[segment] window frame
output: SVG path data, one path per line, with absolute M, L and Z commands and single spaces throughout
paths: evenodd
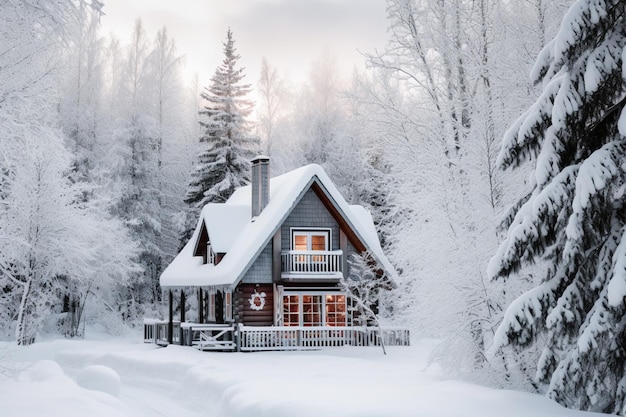
M 312 241 L 311 237 L 316 235 L 318 236 L 323 235 L 325 238 L 325 249 L 322 251 L 328 251 L 332 250 L 332 229 L 330 228 L 299 227 L 291 227 L 290 230 L 291 239 L 290 244 L 290 249 L 295 251 L 295 236 L 307 236 L 307 247 L 306 251 L 314 251 L 312 248 Z
M 210 289 L 206 291 L 206 309 L 207 307 L 206 316 L 206 321 L 216 321 L 216 313 L 215 309 L 216 305 L 216 289 Z
M 350 325 L 348 309 L 348 294 L 344 292 L 336 290 L 329 291 L 285 290 L 282 293 L 281 303 L 282 319 L 282 326 L 294 326 L 307 327 L 312 326 L 335 327 L 346 327 Z M 304 301 L 304 297 L 320 297 L 320 311 L 309 313 L 311 314 L 318 313 L 320 318 L 320 324 L 313 324 L 305 323 Z M 344 296 L 343 307 L 343 311 L 328 311 L 328 306 L 333 305 L 338 305 L 338 303 L 327 303 L 327 296 L 335 297 L 340 296 Z M 332 314 L 336 316 L 343 314 L 344 320 L 344 324 L 337 324 L 336 319 L 333 324 L 329 324 L 328 317 Z M 297 313 L 290 308 L 296 304 L 297 308 L 298 323 L 296 324 L 290 320 Z M 297 303 L 292 302 L 292 297 L 297 297 Z M 284 310 L 287 304 L 290 307 L 289 311 Z M 285 298 L 289 299 L 289 303 L 285 303 Z
M 225 291 L 224 290 L 223 295 L 224 322 L 228 321 L 231 322 L 233 321 L 233 302 L 232 291 Z

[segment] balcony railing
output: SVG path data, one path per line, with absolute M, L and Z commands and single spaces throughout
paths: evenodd
M 303 278 L 316 276 L 315 277 L 341 278 L 342 274 L 342 263 L 343 253 L 341 250 L 333 251 L 312 251 L 292 250 L 281 253 L 281 269 L 283 277 Z

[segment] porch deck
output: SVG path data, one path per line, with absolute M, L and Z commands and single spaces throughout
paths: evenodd
M 351 327 L 343 326 L 284 326 L 246 326 L 242 325 L 183 323 L 176 322 L 172 324 L 172 343 L 182 345 L 195 347 L 200 350 L 241 351 L 294 350 L 311 350 L 336 346 L 379 346 L 382 342 L 386 346 L 410 346 L 410 335 L 408 329 L 365 327 L 355 326 Z M 168 345 L 168 332 L 169 322 L 164 320 L 145 319 L 144 324 L 144 342 Z

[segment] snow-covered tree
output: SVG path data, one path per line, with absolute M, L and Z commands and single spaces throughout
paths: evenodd
M 98 161 L 98 154 L 102 151 L 97 147 L 102 131 L 102 93 L 104 89 L 102 48 L 103 41 L 98 32 L 101 15 L 101 11 L 96 3 L 90 4 L 80 1 L 76 10 L 77 20 L 69 25 L 67 45 L 64 49 L 63 64 L 63 71 L 59 71 L 60 83 L 60 115 L 63 128 L 69 148 L 74 155 L 74 176 L 77 180 L 86 181 L 93 181 L 93 171 Z
M 260 134 L 263 146 L 268 156 L 272 156 L 274 145 L 274 139 L 281 114 L 285 111 L 285 101 L 286 91 L 284 86 L 285 82 L 280 76 L 276 68 L 272 67 L 264 56 L 262 60 L 261 73 L 257 84 L 257 88 L 259 95 L 259 105 L 257 111 L 258 124 L 257 128 Z
M 225 202 L 237 188 L 250 182 L 250 160 L 259 147 L 259 139 L 252 134 L 252 127 L 247 119 L 252 110 L 253 102 L 246 97 L 251 90 L 250 84 L 243 84 L 244 68 L 237 65 L 240 57 L 237 53 L 232 33 L 229 28 L 223 47 L 224 59 L 211 79 L 211 85 L 205 88 L 201 95 L 205 102 L 200 112 L 200 124 L 204 131 L 199 141 L 204 146 L 197 157 L 197 163 L 187 190 L 185 201 L 191 207 L 184 233 L 183 240 L 188 240 L 200 210 L 208 202 Z
M 622 51 L 626 45 L 626 3 L 618 0 L 601 1 L 579 0 L 573 4 L 563 20 L 559 32 L 538 56 L 531 77 L 544 88 L 538 99 L 511 127 L 505 136 L 499 158 L 501 167 L 516 167 L 535 157 L 532 190 L 521 197 L 506 216 L 507 236 L 490 262 L 489 273 L 494 278 L 516 275 L 522 268 L 537 263 L 542 274 L 535 287 L 522 295 L 509 307 L 496 335 L 494 351 L 508 345 L 523 347 L 538 343 L 544 347 L 537 364 L 536 378 L 549 397 L 568 407 L 625 415 L 626 411 L 626 251 L 626 213 L 624 203 L 626 184 L 624 161 L 626 154 L 626 114 L 624 108 L 626 89 Z
M 70 291 L 83 307 L 88 293 L 105 299 L 112 286 L 122 283 L 135 266 L 131 259 L 135 254 L 133 245 L 121 226 L 99 208 L 100 204 L 85 202 L 86 185 L 70 181 L 69 174 L 75 167 L 76 154 L 66 148 L 67 142 L 60 127 L 57 82 L 63 47 L 73 42 L 74 28 L 83 23 L 83 9 L 72 2 L 46 2 L 34 1 L 1 4 L 0 68 L 0 157 L 0 285 L 3 289 L 1 304 L 2 318 L 11 322 L 11 326 L 3 326 L 3 331 L 12 326 L 18 344 L 30 344 L 46 320 L 60 312 L 63 296 Z

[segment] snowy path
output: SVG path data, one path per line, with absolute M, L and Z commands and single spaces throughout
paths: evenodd
M 175 384 L 161 379 L 157 380 L 140 377 L 136 378 L 128 377 L 124 377 L 119 398 L 126 406 L 130 415 L 136 417 L 208 417 L 207 410 L 196 410 L 190 403 L 182 403 L 176 400 L 171 394 L 176 388 Z
M 346 347 L 313 352 L 224 353 L 204 352 L 177 346 L 162 348 L 128 341 L 60 341 L 40 343 L 25 349 L 15 349 L 11 359 L 22 371 L 17 378 L 5 378 L 0 372 L 0 416 L 5 417 L 167 417 L 317 417 L 321 416 L 406 417 L 475 417 L 591 417 L 595 414 L 566 410 L 540 396 L 512 391 L 496 390 L 445 378 L 433 369 L 426 370 L 426 359 L 433 342 L 420 342 L 409 348 L 394 348 L 384 357 L 379 349 Z M 75 382 L 79 374 L 92 365 L 113 369 L 121 381 L 119 395 L 114 396 L 98 391 L 84 389 Z

